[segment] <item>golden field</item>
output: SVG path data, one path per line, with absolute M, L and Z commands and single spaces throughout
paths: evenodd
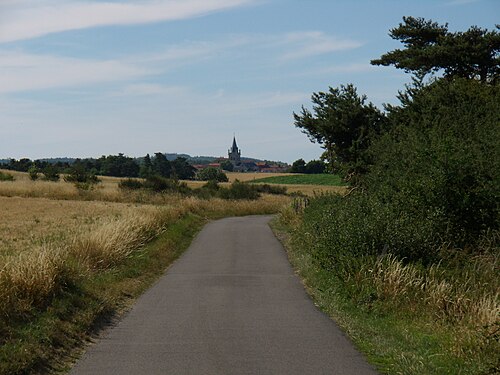
M 219 199 L 206 200 L 170 194 L 158 194 L 146 192 L 127 192 L 118 188 L 119 179 L 103 177 L 101 182 L 94 190 L 80 191 L 72 184 L 64 182 L 31 181 L 25 173 L 5 171 L 14 175 L 17 180 L 0 182 L 0 318 L 27 311 L 41 303 L 53 293 L 75 265 L 79 272 L 93 272 L 100 269 L 107 269 L 121 262 L 177 220 L 189 214 L 214 217 L 278 212 L 281 207 L 289 202 L 291 198 L 284 196 L 264 196 L 257 201 L 230 201 Z

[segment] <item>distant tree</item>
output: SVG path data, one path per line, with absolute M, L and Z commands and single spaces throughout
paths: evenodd
M 67 182 L 71 182 L 77 184 L 96 184 L 100 181 L 95 174 L 91 171 L 87 170 L 84 163 L 74 163 L 70 169 L 68 174 L 63 178 Z
M 302 158 L 293 162 L 292 166 L 290 169 L 290 173 L 305 173 L 306 171 L 306 163 Z
M 231 172 L 234 171 L 234 165 L 228 160 L 226 160 L 222 162 L 221 165 L 220 165 L 223 170 Z
M 207 181 L 228 182 L 228 178 L 226 174 L 221 170 L 217 168 L 212 167 L 208 167 L 198 172 L 197 176 L 196 176 L 198 180 L 205 181 Z
M 163 153 L 157 152 L 153 158 L 152 161 L 152 166 L 153 174 L 168 178 L 171 176 L 172 171 L 172 167 L 170 162 Z
M 43 179 L 49 181 L 59 181 L 60 177 L 58 169 L 54 166 L 50 164 L 48 164 L 42 171 L 43 175 L 44 175 Z
M 448 32 L 448 24 L 442 25 L 423 18 L 403 17 L 403 22 L 397 27 L 390 30 L 390 35 L 393 39 L 398 40 L 404 45 L 404 49 L 395 49 L 370 62 L 374 65 L 393 66 L 423 77 L 427 74 L 443 71 L 445 77 L 458 77 L 481 80 L 481 82 L 498 83 L 500 75 L 500 34 L 497 30 L 491 31 L 474 26 L 463 32 Z
M 139 176 L 142 178 L 146 178 L 150 177 L 153 173 L 153 168 L 150 156 L 149 154 L 146 154 L 141 164 L 140 169 Z
M 366 96 L 359 96 L 355 87 L 351 84 L 346 86 L 342 85 L 338 88 L 329 88 L 328 92 L 312 93 L 313 108 L 312 112 L 303 107 L 300 114 L 294 114 L 295 126 L 302 129 L 303 133 L 307 134 L 311 141 L 319 143 L 325 150 L 323 157 L 329 164 L 329 170 L 341 173 L 347 179 L 353 176 L 365 173 L 369 162 L 366 158 L 366 150 L 370 144 L 372 138 L 379 134 L 386 120 L 385 115 L 371 103 L 366 104 Z
M 132 158 L 128 157 L 121 153 L 117 155 L 102 156 L 99 160 L 101 175 L 120 177 L 137 177 L 139 174 L 139 166 L 137 162 Z
M 320 160 L 311 160 L 305 165 L 305 169 L 307 174 L 321 174 L 325 172 L 326 168 L 326 166 L 324 162 Z
M 182 157 L 177 157 L 176 159 L 171 162 L 172 172 L 178 179 L 185 180 L 189 180 L 194 178 L 195 174 L 195 169 L 192 165 L 188 163 L 186 158 Z

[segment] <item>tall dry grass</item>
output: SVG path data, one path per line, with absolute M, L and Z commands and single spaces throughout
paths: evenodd
M 498 257 L 491 255 L 483 255 L 474 257 L 466 269 L 461 272 L 452 272 L 438 264 L 433 265 L 427 268 L 412 264 L 407 264 L 391 255 L 387 255 L 376 260 L 373 266 L 364 265 L 360 268 L 358 279 L 363 279 L 373 285 L 378 299 L 392 302 L 407 309 L 412 309 L 420 313 L 432 314 L 438 320 L 456 324 L 471 325 L 475 327 L 492 327 L 499 323 L 500 311 L 500 297 L 498 281 Z
M 277 212 L 281 206 L 288 202 L 288 198 L 283 196 L 265 196 L 257 201 L 230 201 L 219 199 L 204 200 L 199 198 L 161 195 L 162 205 L 100 202 L 90 201 L 65 201 L 42 198 L 0 197 L 0 211 L 5 214 L 0 216 L 0 235 L 3 239 L 0 243 L 0 320 L 29 314 L 32 310 L 45 304 L 64 287 L 79 277 L 86 277 L 91 274 L 118 265 L 152 239 L 160 234 L 171 224 L 185 215 L 192 213 L 210 218 L 231 215 L 245 215 Z M 63 187 L 63 192 L 57 190 L 55 195 L 65 194 L 65 185 L 58 185 Z M 125 200 L 126 196 L 119 199 Z

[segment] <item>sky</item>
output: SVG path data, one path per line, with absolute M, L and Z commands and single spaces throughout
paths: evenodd
M 397 104 L 396 94 L 410 81 L 410 76 L 392 67 L 370 66 L 370 60 L 401 46 L 387 35 L 389 30 L 399 24 L 404 16 L 425 17 L 441 24 L 448 23 L 451 31 L 465 30 L 474 25 L 492 30 L 499 21 L 500 0 L 127 0 L 0 0 L 0 158 L 96 157 L 120 153 L 134 157 L 160 152 L 196 155 L 226 156 L 234 134 L 244 157 L 290 162 L 300 158 L 307 160 L 318 159 L 323 150 L 294 126 L 293 113 L 299 113 L 302 105 L 310 109 L 312 93 L 351 83 L 374 104 L 381 108 L 383 103 Z

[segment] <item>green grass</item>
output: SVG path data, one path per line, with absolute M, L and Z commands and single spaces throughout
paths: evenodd
M 394 306 L 390 301 L 381 301 L 383 308 L 373 306 L 365 301 L 352 299 L 341 280 L 330 270 L 320 267 L 308 250 L 308 246 L 297 229 L 298 222 L 283 220 L 283 215 L 281 220 L 276 220 L 273 224 L 273 229 L 286 248 L 290 262 L 302 279 L 307 290 L 318 307 L 333 318 L 352 340 L 355 345 L 382 374 L 426 375 L 457 374 L 495 374 L 498 369 L 496 362 L 498 351 L 498 332 L 491 337 L 492 343 L 483 342 L 485 348 L 478 348 L 474 337 L 462 326 L 437 320 L 427 314 L 419 316 Z M 469 336 L 471 347 L 463 346 Z M 365 280 L 352 280 L 358 284 Z M 289 216 L 293 221 L 297 218 Z
M 280 184 L 301 185 L 313 185 L 336 186 L 345 186 L 346 184 L 342 181 L 341 177 L 337 175 L 327 174 L 299 174 L 295 175 L 281 176 L 276 176 L 264 178 L 257 179 L 250 182 L 259 183 Z

